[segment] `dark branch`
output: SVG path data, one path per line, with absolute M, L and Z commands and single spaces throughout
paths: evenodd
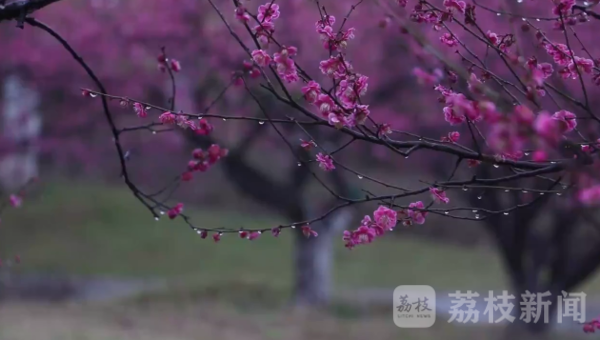
M 17 20 L 17 26 L 22 29 L 26 16 L 53 3 L 60 1 L 61 0 L 18 0 L 10 2 L 7 4 L 3 4 L 4 0 L 0 0 L 0 22 L 5 21 L 13 20 Z

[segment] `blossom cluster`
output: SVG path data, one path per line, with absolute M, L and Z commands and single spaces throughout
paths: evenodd
M 205 151 L 200 148 L 193 150 L 192 155 L 193 159 L 189 161 L 187 167 L 187 171 L 182 174 L 182 181 L 190 181 L 192 178 L 192 173 L 197 171 L 198 172 L 205 172 L 213 165 L 222 158 L 227 156 L 229 149 L 223 148 L 216 144 L 213 144 Z
M 160 122 L 164 125 L 176 125 L 183 129 L 189 129 L 193 131 L 199 135 L 207 135 L 213 131 L 213 127 L 207 120 L 202 118 L 197 120 L 197 122 L 190 120 L 186 115 L 180 114 L 176 114 L 168 111 L 163 113 L 158 117 Z

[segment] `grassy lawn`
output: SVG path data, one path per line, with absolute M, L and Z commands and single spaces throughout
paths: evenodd
M 0 304 L 0 340 L 72 340 L 259 339 L 345 339 L 349 340 L 376 339 L 502 339 L 502 329 L 494 326 L 451 326 L 441 319 L 431 329 L 400 329 L 393 324 L 388 308 L 351 306 L 337 303 L 332 308 L 333 313 L 303 315 L 286 307 L 291 285 L 292 239 L 286 231 L 277 239 L 266 235 L 252 243 L 227 234 L 219 244 L 200 238 L 179 221 L 155 221 L 126 190 L 101 185 L 65 183 L 46 185 L 38 198 L 27 201 L 21 209 L 8 211 L 3 218 L 0 230 L 0 256 L 19 253 L 23 263 L 14 270 L 87 275 L 109 275 L 127 277 L 167 277 L 174 284 L 164 292 L 146 294 L 120 302 L 78 305 L 7 303 Z M 438 289 L 502 289 L 504 280 L 500 264 L 494 252 L 464 248 L 419 240 L 387 237 L 369 246 L 347 251 L 340 241 L 337 245 L 335 269 L 336 285 L 341 288 L 392 287 L 402 284 L 429 284 Z M 245 216 L 215 209 L 190 208 L 186 210 L 200 226 L 259 227 L 276 224 L 278 219 L 267 216 Z M 580 339 L 570 333 L 553 335 L 550 339 Z M 591 282 L 592 289 L 600 284 Z
M 236 235 L 225 235 L 220 243 L 216 244 L 211 240 L 202 240 L 181 221 L 164 219 L 157 222 L 124 188 L 80 183 L 45 184 L 37 198 L 26 201 L 22 208 L 5 211 L 0 230 L 0 257 L 19 253 L 23 259 L 18 271 L 147 277 L 165 277 L 208 285 L 268 284 L 285 289 L 289 288 L 292 275 L 292 239 L 289 232 L 284 232 L 276 239 L 267 234 L 255 241 L 240 240 Z M 335 275 L 337 287 L 394 287 L 401 284 L 428 284 L 438 289 L 495 289 L 504 287 L 504 278 L 499 260 L 493 250 L 485 251 L 407 238 L 388 237 L 377 240 L 375 244 L 350 251 L 343 248 L 341 240 L 337 244 Z M 221 211 L 214 209 L 190 208 L 185 208 L 198 226 L 260 227 L 276 225 L 279 219 L 267 216 L 243 216 L 231 211 Z M 600 286 L 595 279 L 592 288 Z
M 150 308 L 125 307 L 121 306 L 49 305 L 6 304 L 0 305 L 0 340 L 184 340 L 236 340 L 240 339 L 251 340 L 330 340 L 334 339 L 355 340 L 386 340 L 391 339 L 423 340 L 506 339 L 500 326 L 459 326 L 438 320 L 433 327 L 425 329 L 402 329 L 395 326 L 388 312 L 355 319 L 342 318 L 317 312 L 305 313 L 289 310 L 247 312 L 233 309 L 221 304 L 202 303 L 190 306 L 155 304 Z M 588 335 L 554 332 L 544 339 L 551 340 L 567 339 L 571 340 L 590 339 Z

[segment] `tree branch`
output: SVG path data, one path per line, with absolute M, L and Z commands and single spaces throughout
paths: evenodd
M 6 0 L 0 0 L 0 22 L 5 21 L 13 20 L 17 20 L 17 27 L 22 28 L 25 21 L 26 16 L 53 3 L 60 1 L 61 0 L 18 0 L 10 2 L 7 4 L 5 4 Z

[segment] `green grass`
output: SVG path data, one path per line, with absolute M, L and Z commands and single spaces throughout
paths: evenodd
M 163 277 L 206 284 L 269 284 L 275 287 L 289 288 L 292 277 L 292 239 L 290 233 L 285 231 L 276 239 L 267 234 L 255 241 L 240 240 L 235 234 L 225 235 L 220 243 L 216 244 L 210 239 L 202 240 L 180 220 L 170 221 L 166 217 L 157 222 L 149 213 L 125 188 L 83 183 L 51 183 L 44 186 L 37 198 L 26 201 L 22 208 L 6 211 L 0 230 L 0 257 L 19 253 L 23 261 L 18 270 L 93 275 L 111 275 L 133 277 Z M 336 244 L 335 277 L 337 287 L 393 287 L 403 284 L 428 284 L 438 289 L 494 289 L 506 287 L 499 259 L 493 250 L 485 251 L 408 238 L 385 237 L 370 245 L 349 251 L 343 248 L 341 240 Z M 197 226 L 218 227 L 245 227 L 256 228 L 275 225 L 281 220 L 267 216 L 247 216 L 215 209 L 197 209 L 187 206 L 185 212 L 191 215 Z
M 476 326 L 456 327 L 439 320 L 433 328 L 424 330 L 399 329 L 392 324 L 388 309 L 343 304 L 339 300 L 331 306 L 330 313 L 299 317 L 284 307 L 290 292 L 292 273 L 292 237 L 287 231 L 276 239 L 267 234 L 254 242 L 241 240 L 235 235 L 226 235 L 219 244 L 201 239 L 180 221 L 162 220 L 158 222 L 123 188 L 81 183 L 53 183 L 45 185 L 38 198 L 27 200 L 22 208 L 7 211 L 0 227 L 0 257 L 18 253 L 24 262 L 14 270 L 92 275 L 110 275 L 128 277 L 165 277 L 173 280 L 169 289 L 106 305 L 67 305 L 21 304 L 0 306 L 0 339 L 87 339 L 91 340 L 126 339 L 261 339 L 396 339 L 431 339 L 502 338 L 502 329 Z M 372 287 L 392 287 L 402 284 L 429 284 L 438 289 L 475 289 L 504 288 L 504 279 L 499 260 L 493 251 L 447 245 L 410 238 L 387 237 L 352 251 L 344 249 L 341 240 L 337 243 L 335 267 L 336 286 L 347 288 Z M 226 211 L 186 207 L 186 212 L 192 215 L 198 226 L 260 227 L 275 225 L 279 220 L 268 216 L 246 216 Z M 552 339 L 575 338 L 570 333 Z M 599 287 L 596 279 L 587 286 Z
M 156 304 L 149 308 L 112 306 L 44 305 L 10 304 L 0 305 L 0 340 L 152 340 L 211 340 L 215 339 L 232 340 L 244 339 L 251 340 L 303 340 L 307 339 L 322 340 L 342 339 L 347 340 L 388 340 L 396 339 L 419 340 L 454 340 L 475 339 L 498 340 L 506 339 L 502 326 L 472 325 L 466 326 L 451 324 L 439 319 L 433 327 L 425 329 L 401 329 L 394 325 L 389 313 L 348 320 L 317 312 L 301 313 L 287 309 L 272 311 L 244 311 L 234 310 L 222 305 L 200 303 L 192 307 L 183 308 L 178 305 L 168 306 Z M 583 334 L 555 333 L 543 338 L 549 340 L 569 339 L 574 340 L 591 338 Z M 541 338 L 518 336 L 520 340 Z

